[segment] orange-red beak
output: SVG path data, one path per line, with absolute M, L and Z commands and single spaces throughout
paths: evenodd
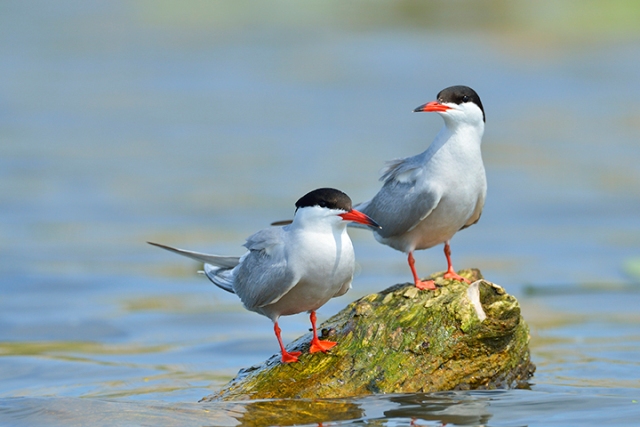
M 427 103 L 420 106 L 413 110 L 415 112 L 444 112 L 450 110 L 451 108 L 445 105 L 444 105 L 437 101 L 433 101 L 428 103 Z
M 383 228 L 375 222 L 375 221 L 365 214 L 359 211 L 354 209 L 342 214 L 338 215 L 343 218 L 343 220 L 356 222 L 377 228 Z

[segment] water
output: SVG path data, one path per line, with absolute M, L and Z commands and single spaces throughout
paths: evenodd
M 8 425 L 263 425 L 300 423 L 398 425 L 635 425 L 640 416 L 640 343 L 638 306 L 640 271 L 640 56 L 638 7 L 622 2 L 592 2 L 587 8 L 570 2 L 468 4 L 392 2 L 377 5 L 276 1 L 258 4 L 239 2 L 189 3 L 139 2 L 3 2 L 0 6 L 0 402 L 0 423 Z M 198 404 L 197 400 L 221 387 L 242 367 L 258 363 L 278 351 L 269 320 L 243 310 L 234 296 L 218 291 L 195 273 L 199 265 L 145 245 L 148 240 L 216 253 L 241 254 L 243 238 L 274 220 L 291 217 L 296 198 L 315 187 L 334 185 L 359 202 L 378 190 L 377 172 L 386 159 L 422 152 L 442 124 L 437 116 L 409 113 L 451 84 L 466 84 L 479 91 L 488 117 L 483 149 L 490 190 L 481 222 L 453 238 L 454 261 L 457 268 L 475 267 L 519 298 L 532 333 L 532 360 L 539 366 L 528 390 L 463 392 L 428 395 L 370 396 L 317 402 L 285 401 Z M 353 290 L 323 307 L 318 316 L 324 319 L 358 297 L 410 279 L 403 255 L 377 243 L 366 232 L 352 232 L 359 268 Z M 418 270 L 423 275 L 445 268 L 440 247 L 416 254 Z M 309 327 L 305 315 L 282 319 L 285 340 L 293 340 Z

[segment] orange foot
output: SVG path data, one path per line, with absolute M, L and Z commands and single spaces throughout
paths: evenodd
M 443 275 L 444 279 L 460 281 L 468 284 L 472 283 L 469 280 L 459 275 L 453 271 L 449 271 Z
M 437 288 L 434 281 L 432 280 L 428 280 L 424 281 L 417 281 L 415 284 L 416 287 L 421 290 L 433 290 L 437 289 Z
M 337 342 L 330 341 L 326 340 L 322 340 L 316 339 L 318 340 L 312 340 L 309 352 L 311 353 L 322 352 L 326 352 L 330 349 L 337 345 Z
M 282 358 L 281 359 L 282 363 L 287 363 L 298 362 L 298 358 L 301 354 L 302 353 L 298 351 L 292 352 L 288 352 L 284 351 L 282 354 Z

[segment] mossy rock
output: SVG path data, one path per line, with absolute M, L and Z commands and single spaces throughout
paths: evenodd
M 287 346 L 287 351 L 303 351 L 299 363 L 281 364 L 279 353 L 258 366 L 241 370 L 236 378 L 218 392 L 201 400 L 205 401 L 283 398 L 330 398 L 365 395 L 375 393 L 406 393 L 469 389 L 513 388 L 523 386 L 536 369 L 530 360 L 528 328 L 521 315 L 518 301 L 497 285 L 484 280 L 479 270 L 464 270 L 458 273 L 472 281 L 472 285 L 443 279 L 442 273 L 432 276 L 439 288 L 434 291 L 420 291 L 411 283 L 395 285 L 379 293 L 368 295 L 352 303 L 320 326 L 322 338 L 337 341 L 338 345 L 326 353 L 308 354 L 311 333 L 304 335 Z

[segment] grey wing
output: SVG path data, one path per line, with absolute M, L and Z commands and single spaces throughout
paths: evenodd
M 282 228 L 272 228 L 263 230 L 249 237 L 245 245 L 250 250 L 242 259 L 240 264 L 235 270 L 234 290 L 248 310 L 253 310 L 276 302 L 297 284 L 298 279 L 289 267 L 286 256 L 284 237 L 287 227 Z
M 247 238 L 244 246 L 251 251 L 268 249 L 284 244 L 285 234 L 289 227 L 270 227 L 257 232 Z
M 382 176 L 385 181 L 380 191 L 369 201 L 355 207 L 373 219 L 383 228 L 376 230 L 376 234 L 384 237 L 388 237 L 402 234 L 412 229 L 431 213 L 434 208 L 438 205 L 441 195 L 437 188 L 429 187 L 425 178 L 426 170 L 419 166 L 417 156 L 411 158 L 395 160 L 388 163 L 387 167 Z
M 385 184 L 372 200 L 356 208 L 374 219 L 382 228 L 375 232 L 382 237 L 388 237 L 403 234 L 411 230 L 432 212 L 440 200 L 440 196 L 434 191 L 425 190 L 421 191 L 416 190 L 415 184 L 395 182 Z
M 240 257 L 232 257 L 212 255 L 208 254 L 180 249 L 152 242 L 146 242 L 150 244 L 192 259 L 223 268 L 233 268 L 239 264 Z

